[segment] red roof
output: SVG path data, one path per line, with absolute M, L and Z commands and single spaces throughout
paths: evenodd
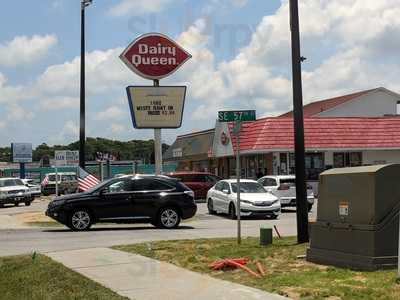
M 328 99 L 314 102 L 308 104 L 303 106 L 303 108 L 304 118 L 308 117 L 312 117 L 316 115 L 317 114 L 335 107 L 346 102 L 354 99 L 371 92 L 378 89 L 370 89 L 372 90 L 367 90 L 338 97 Z M 289 112 L 284 114 L 278 117 L 293 117 L 293 112 L 291 111 Z
M 304 118 L 305 136 L 305 147 L 310 150 L 331 149 L 400 149 L 400 117 L 344 117 L 340 118 L 334 117 L 328 118 Z M 252 122 L 247 122 L 243 124 L 240 137 L 241 141 L 241 151 L 266 151 L 289 150 L 294 149 L 294 139 L 293 118 L 265 118 Z M 234 150 L 236 151 L 236 139 L 232 132 L 233 125 L 230 124 L 232 142 Z

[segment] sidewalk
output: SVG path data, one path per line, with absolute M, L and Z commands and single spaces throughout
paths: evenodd
M 177 267 L 168 263 L 162 262 L 141 256 L 106 248 L 92 248 L 88 249 L 46 253 L 46 255 L 75 271 L 130 299 L 143 300 L 185 300 L 189 299 L 194 300 L 246 300 L 256 299 L 269 300 L 283 300 L 288 298 L 268 293 L 252 288 L 214 278 Z

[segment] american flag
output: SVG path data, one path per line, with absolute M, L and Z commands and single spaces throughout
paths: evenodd
M 79 167 L 78 170 L 78 186 L 79 190 L 84 191 L 85 191 L 100 183 L 100 181 L 94 176 L 90 174 L 83 169 Z
M 42 186 L 46 186 L 48 184 L 49 180 L 48 174 L 46 174 L 46 175 L 41 183 Z

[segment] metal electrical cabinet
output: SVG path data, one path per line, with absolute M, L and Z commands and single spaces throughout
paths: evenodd
M 381 165 L 361 167 L 332 169 L 324 172 L 320 175 L 318 205 L 316 222 L 310 224 L 310 247 L 307 251 L 307 260 L 311 262 L 363 270 L 371 270 L 396 267 L 398 251 L 400 192 L 400 165 L 394 164 L 392 165 Z

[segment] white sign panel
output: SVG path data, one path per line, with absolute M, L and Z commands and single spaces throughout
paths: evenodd
M 11 145 L 13 162 L 16 163 L 28 163 L 32 162 L 32 144 L 30 143 L 12 143 Z
M 160 87 L 142 86 L 131 86 L 127 88 L 128 99 L 134 128 L 177 128 L 181 127 L 186 91 L 186 86 L 164 86 Z
M 174 158 L 181 157 L 182 157 L 183 153 L 183 152 L 182 148 L 176 148 L 172 150 L 173 153 L 172 154 Z
M 79 161 L 79 151 L 62 150 L 58 150 L 56 151 L 55 152 L 55 164 L 58 166 L 73 166 L 78 165 Z

